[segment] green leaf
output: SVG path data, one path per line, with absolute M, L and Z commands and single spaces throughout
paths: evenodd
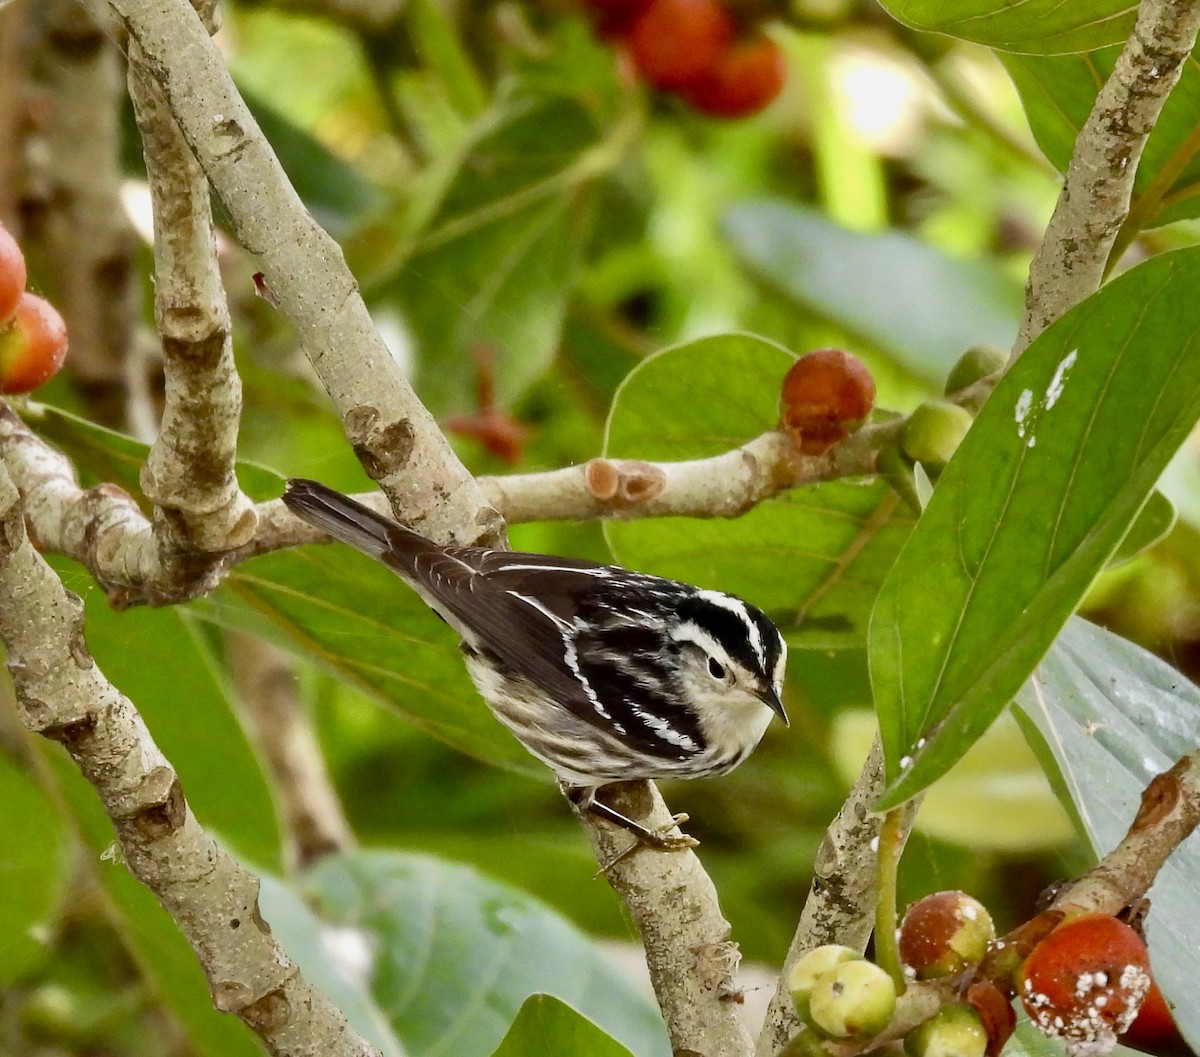
M 85 632 L 91 655 L 113 684 L 134 702 L 156 741 L 179 774 L 190 804 L 201 824 L 223 838 L 244 857 L 260 865 L 278 868 L 282 857 L 282 842 L 271 792 L 259 760 L 239 722 L 233 693 L 210 649 L 185 609 L 137 607 L 120 612 L 114 611 L 86 573 L 58 558 L 54 562 L 69 587 L 85 599 Z
M 608 540 L 620 563 L 694 584 L 730 591 L 755 603 L 774 618 L 794 646 L 807 649 L 852 649 L 865 643 L 867 619 L 876 592 L 911 524 L 911 515 L 886 484 L 839 482 L 793 490 L 761 504 L 734 520 L 659 518 L 605 524 Z M 675 346 L 646 359 L 630 374 L 617 393 L 610 415 L 605 450 L 608 456 L 663 460 L 699 459 L 728 451 L 777 425 L 779 386 L 794 357 L 781 347 L 750 335 L 723 335 Z
M 1138 809 L 1142 792 L 1152 777 L 1170 768 L 1179 758 L 1196 750 L 1200 690 L 1171 666 L 1136 645 L 1080 619 L 1072 619 L 1019 695 L 1018 704 L 1040 731 L 1059 768 L 1063 783 L 1097 855 L 1107 854 L 1124 837 Z M 1200 1044 L 1200 1008 L 1194 1000 L 1200 964 L 1200 834 L 1194 834 L 1171 855 L 1150 892 L 1151 909 L 1146 932 L 1155 975 L 1164 994 L 1176 1003 L 1175 1018 L 1193 1048 Z
M 328 927 L 290 886 L 271 876 L 262 876 L 259 903 L 265 919 L 282 947 L 302 971 L 308 982 L 319 989 L 347 1018 L 354 1030 L 380 1050 L 384 1057 L 404 1057 L 406 1051 L 391 1029 L 386 1017 L 371 995 L 363 974 L 363 963 L 369 956 L 364 937 L 355 931 Z
M 4 898 L 0 902 L 0 934 L 3 938 L 3 957 L 0 961 L 0 986 L 12 986 L 39 961 L 45 950 L 54 916 L 70 875 L 70 847 L 58 812 L 29 772 L 9 756 L 0 751 L 0 874 L 3 879 Z M 11 703 L 0 693 L 0 707 L 11 708 Z
M 485 121 L 399 274 L 393 291 L 416 339 L 419 356 L 416 384 L 423 400 L 437 413 L 468 410 L 476 406 L 477 381 L 469 365 L 480 346 L 493 352 L 497 401 L 508 405 L 550 364 L 559 342 L 570 284 L 591 219 L 582 191 L 595 171 L 592 153 L 600 142 L 600 130 L 586 106 L 567 96 L 512 93 Z
M 1086 51 L 1122 41 L 1128 36 L 1134 21 L 1137 6 L 1129 0 L 1014 0 L 882 0 L 883 6 L 897 19 L 913 27 L 980 43 L 1005 51 L 1046 54 Z
M 114 927 L 138 965 L 151 994 L 177 1018 L 193 1051 L 202 1057 L 262 1057 L 262 1048 L 247 1027 L 233 1015 L 220 1013 L 213 1007 L 208 984 L 196 956 L 174 922 L 149 890 L 133 877 L 118 856 L 113 829 L 94 791 L 59 747 L 46 743 L 41 749 L 53 770 L 69 813 L 97 864 L 98 877 L 108 898 L 104 909 L 112 916 Z
M 1200 216 L 1200 140 L 1195 131 L 1200 121 L 1200 60 L 1194 52 L 1183 65 L 1179 82 L 1172 91 L 1150 133 L 1137 169 L 1127 228 L 1132 235 L 1140 230 Z M 1098 92 L 1111 73 L 1121 49 L 1114 47 L 1085 54 L 1050 57 L 1036 56 L 1006 56 L 1002 58 L 1023 102 L 1030 125 L 1040 147 L 1054 166 L 1065 172 L 1077 136 L 1094 105 Z
M 1162 492 L 1155 490 L 1151 494 L 1108 564 L 1109 568 L 1129 562 L 1165 538 L 1175 526 L 1178 519 L 1174 505 Z
M 525 1001 L 517 1017 L 492 1057 L 561 1057 L 567 1053 L 575 1057 L 630 1057 L 630 1051 L 616 1042 L 593 1023 L 551 995 L 534 994 Z
M 642 1057 L 663 1057 L 670 1052 L 662 1020 L 653 1004 L 572 925 L 543 904 L 464 867 L 426 856 L 372 850 L 325 858 L 305 876 L 305 886 L 326 920 L 343 928 L 360 930 L 373 957 L 369 970 L 371 991 L 412 1057 L 452 1054 L 461 1057 L 492 1054 L 520 1007 L 531 993 L 546 992 L 569 1003 Z
M 1037 664 L 1098 573 L 1124 538 L 1159 476 L 1200 415 L 1200 359 L 1195 350 L 1200 304 L 1188 293 L 1200 279 L 1200 251 L 1187 250 L 1155 258 L 1114 281 L 1049 328 L 1002 379 L 944 472 L 925 511 L 888 576 L 871 616 L 868 651 L 890 783 L 882 804 L 893 805 L 920 791 L 946 771 L 987 728 Z
M 994 265 L 978 260 L 958 260 L 911 236 L 897 232 L 867 234 L 840 227 L 813 210 L 787 202 L 764 200 L 736 205 L 725 214 L 724 230 L 741 262 L 765 285 L 824 319 L 830 320 L 890 355 L 910 371 L 939 386 L 967 347 L 981 343 L 1010 346 L 1023 308 L 1020 285 Z

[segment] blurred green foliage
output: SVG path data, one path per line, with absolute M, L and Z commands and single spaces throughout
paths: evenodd
M 515 468 L 469 436 L 453 443 L 475 473 L 550 470 L 601 454 L 652 459 L 694 459 L 732 448 L 775 424 L 778 383 L 795 354 L 831 344 L 848 346 L 873 368 L 881 408 L 903 411 L 940 392 L 946 372 L 967 344 L 1010 341 L 1021 309 L 1020 288 L 1079 127 L 1128 27 L 1127 3 L 1048 3 L 889 1 L 892 22 L 869 3 L 796 0 L 770 24 L 792 72 L 782 98 L 760 117 L 728 124 L 705 119 L 636 85 L 576 5 L 411 1 L 383 28 L 318 17 L 321 2 L 228 2 L 223 40 L 234 72 L 305 202 L 341 241 L 383 333 L 438 418 L 473 413 L 486 395 L 527 431 Z M 296 958 L 311 963 L 363 1031 L 389 1052 L 517 1055 L 659 1053 L 641 998 L 628 997 L 580 930 L 619 940 L 637 939 L 546 773 L 493 721 L 465 678 L 452 635 L 388 572 L 338 547 L 271 554 L 237 568 L 217 594 L 176 611 L 112 612 L 81 572 L 62 569 L 87 602 L 89 642 L 101 666 L 134 700 L 179 772 L 195 812 L 231 851 L 268 876 L 263 903 Z M 513 525 L 515 547 L 612 561 L 744 594 L 777 618 L 792 647 L 786 694 L 792 729 L 774 729 L 745 767 L 723 780 L 667 787 L 669 803 L 687 811 L 745 956 L 776 964 L 787 947 L 822 833 L 866 753 L 872 702 L 867 630 L 876 596 L 917 516 L 883 480 L 851 480 L 796 489 L 736 520 Z M 15 730 L 0 729 L 0 852 L 21 895 L 0 914 L 6 965 L 0 975 L 0 1049 L 20 1056 L 254 1053 L 258 1047 L 242 1026 L 213 1012 L 193 958 L 167 917 L 113 860 L 111 829 L 64 756 Z M 1085 809 L 1122 755 L 1152 756 L 1139 741 L 1094 745 L 1072 727 L 1073 703 L 1026 703 L 1026 726 L 1049 780 L 1008 726 L 993 731 L 935 788 L 901 867 L 904 898 L 957 886 L 985 900 L 1002 929 L 1026 918 L 1046 883 L 1077 871 L 1119 836 L 1119 821 L 1095 825 Z M 239 476 L 255 499 L 277 496 L 287 475 L 312 476 L 349 491 L 369 486 L 282 318 L 254 293 L 252 260 L 231 246 L 223 254 L 246 400 Z M 260 636 L 291 651 L 296 687 L 353 830 L 368 850 L 298 870 L 226 648 L 230 630 Z M 1166 540 L 1138 557 L 1171 520 L 1157 497 L 1123 566 L 1093 584 L 1089 604 L 1119 631 L 1196 670 L 1197 499 L 1193 461 L 1163 485 L 1184 519 Z M 1194 207 L 1195 62 L 1147 147 L 1125 245 L 1152 226 L 1142 251 L 1194 244 Z M 136 495 L 144 445 L 87 424 L 87 396 L 63 377 L 43 392 L 54 408 L 31 420 L 78 463 L 86 483 L 116 481 Z M 1124 339 L 1150 341 L 1164 357 L 1142 397 L 1170 396 L 1194 330 L 1190 309 L 1137 334 L 1145 273 L 1099 295 L 1095 343 L 1117 358 Z M 947 534 L 961 530 L 1007 464 L 995 438 L 1015 428 L 1009 413 L 967 435 L 989 467 L 952 463 L 943 480 L 964 508 L 930 510 Z M 532 956 L 495 989 L 497 951 L 476 919 L 488 909 L 518 922 L 514 940 L 590 969 L 595 989 L 542 978 Z M 1051 664 L 1076 663 L 1089 679 L 1118 657 L 1117 674 L 1162 683 L 1163 667 L 1075 627 Z M 1063 440 L 1057 478 L 1030 486 L 1031 525 L 1009 527 L 1010 571 L 1032 570 L 1027 551 L 1081 460 Z M 1084 453 L 1118 470 L 1148 465 L 1116 409 Z M 1184 729 L 1177 743 L 1151 739 L 1155 753 L 1183 752 L 1195 703 L 1182 691 L 1175 705 L 1141 702 Z M 943 727 L 944 761 L 963 755 L 977 731 L 968 723 Z M 325 964 L 333 940 L 359 944 L 358 969 Z M 1014 618 L 995 607 L 977 647 L 986 653 Z M 931 619 L 914 603 L 894 623 L 909 635 Z M 928 713 L 906 721 L 892 748 L 926 733 Z M 1096 569 L 1087 567 L 1061 601 L 1064 617 Z M 557 1000 L 525 995 L 549 989 L 622 1041 L 618 1043 Z M 917 592 L 922 605 L 948 601 L 940 579 Z M 493 976 L 446 997 L 483 960 Z M 1191 423 L 1182 412 L 1160 431 L 1176 442 Z M 1056 791 L 1089 840 L 1069 837 Z M 489 1015 L 459 1022 L 476 998 Z M 1064 429 L 1087 415 L 1061 407 Z

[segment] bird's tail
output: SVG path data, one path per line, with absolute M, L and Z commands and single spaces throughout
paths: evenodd
M 289 479 L 283 501 L 290 511 L 307 523 L 327 533 L 334 538 L 378 559 L 391 550 L 397 530 L 407 533 L 395 521 L 320 483 L 305 479 Z

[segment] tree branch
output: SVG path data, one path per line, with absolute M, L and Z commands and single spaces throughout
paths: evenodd
M 129 48 L 129 91 L 143 145 L 155 221 L 155 314 L 164 356 L 165 398 L 160 431 L 140 475 L 142 491 L 156 506 L 155 529 L 164 548 L 216 555 L 247 542 L 254 535 L 257 519 L 251 501 L 238 488 L 235 466 L 242 389 L 233 358 L 230 318 L 217 263 L 207 181 L 182 137 L 156 82 L 149 76 L 140 47 L 134 41 Z
M 435 539 L 495 542 L 502 531 L 500 520 L 486 504 L 473 479 L 453 453 L 431 415 L 417 399 L 375 328 L 339 246 L 310 216 L 235 87 L 220 54 L 186 0 L 86 0 L 93 9 L 111 8 L 142 52 L 146 68 L 161 87 L 174 118 L 203 171 L 228 210 L 238 240 L 258 259 L 271 300 L 297 326 L 304 349 L 336 408 L 358 458 L 409 523 Z
M 651 981 L 669 1031 L 673 1052 L 698 1057 L 750 1057 L 753 1039 L 741 1015 L 735 976 L 740 957 L 730 926 L 721 912 L 716 889 L 697 856 L 690 850 L 662 851 L 647 847 L 627 831 L 582 812 L 579 817 L 607 880 L 625 904 L 641 934 Z M 670 829 L 673 819 L 655 785 L 648 781 L 605 786 L 604 800 L 626 816 L 653 830 Z
M 1013 350 L 1014 357 L 1020 355 L 1048 325 L 1100 288 L 1111 250 L 1128 212 L 1138 163 L 1146 141 L 1172 88 L 1179 79 L 1182 63 L 1193 50 L 1200 27 L 1200 4 L 1193 0 L 1142 0 L 1134 29 L 1079 134 L 1058 202 L 1030 270 L 1026 290 L 1026 309 Z
M 1169 771 L 1155 777 L 1143 793 L 1139 810 L 1126 835 L 1113 851 L 1081 878 L 1060 891 L 1053 904 L 1055 910 L 1070 906 L 1112 914 L 1116 914 L 1146 894 L 1169 856 L 1200 824 L 1200 750 L 1180 759 Z
M 114 826 L 128 868 L 162 903 L 188 939 L 205 971 L 216 1007 L 239 1016 L 262 1040 L 270 1053 L 288 1057 L 370 1057 L 379 1053 L 351 1030 L 341 1012 L 305 981 L 276 942 L 258 910 L 258 882 L 202 830 L 188 806 L 177 777 L 131 703 L 105 679 L 88 652 L 82 628 L 82 602 L 67 590 L 26 538 L 19 494 L 0 460 L 0 630 L 23 721 L 33 731 L 62 744 L 98 794 Z

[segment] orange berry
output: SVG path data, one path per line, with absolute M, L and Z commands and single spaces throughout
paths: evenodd
M 714 68 L 730 48 L 734 37 L 734 26 L 731 16 L 717 0 L 653 0 L 632 24 L 629 36 L 630 50 L 635 66 L 648 84 L 663 90 L 684 89 Z
M 1151 986 L 1148 952 L 1140 935 L 1126 923 L 1104 913 L 1086 913 L 1068 918 L 1040 942 L 1027 957 L 1018 975 L 1017 988 L 1022 1002 L 1033 1023 L 1047 1036 L 1064 1038 L 1069 1054 L 1105 1053 L 1132 1024 Z
M 820 349 L 802 356 L 790 368 L 783 382 L 781 424 L 803 454 L 819 454 L 858 428 L 869 413 L 874 403 L 875 389 L 873 378 L 864 364 L 852 354 L 839 349 Z
M 706 73 L 686 87 L 684 97 L 693 108 L 710 116 L 724 118 L 739 118 L 759 112 L 778 96 L 786 79 L 786 61 L 778 45 L 763 33 L 737 44 Z
M 0 393 L 8 394 L 28 392 L 54 375 L 61 368 L 67 349 L 67 330 L 60 314 L 50 303 L 26 291 L 20 296 L 13 319 L 0 332 Z
M 0 324 L 7 323 L 16 312 L 20 298 L 25 289 L 27 278 L 25 261 L 21 249 L 13 236 L 0 224 Z
M 1133 1023 L 1121 1039 L 1122 1043 L 1156 1054 L 1181 1054 L 1190 1052 L 1179 1031 L 1170 1008 L 1156 983 L 1152 984 Z

